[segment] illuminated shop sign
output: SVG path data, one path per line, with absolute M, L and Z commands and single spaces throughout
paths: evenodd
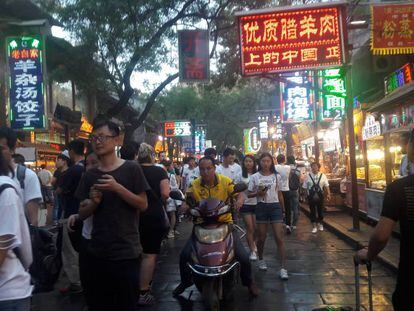
M 176 137 L 191 136 L 192 134 L 192 125 L 191 121 L 169 121 L 165 123 L 164 127 L 165 131 L 165 137 Z
M 395 90 L 413 81 L 413 64 L 409 63 L 407 63 L 407 64 L 400 68 L 384 79 L 385 90 L 385 94 L 387 95 L 391 93 Z M 414 18 L 414 13 L 413 16 Z
M 261 147 L 261 142 L 259 136 L 259 131 L 257 127 L 255 127 L 248 129 L 244 129 L 244 148 L 245 154 L 255 153 L 259 151 Z
M 374 55 L 414 54 L 414 30 L 413 26 L 414 14 L 414 4 L 410 3 L 408 4 L 399 4 L 373 5 L 371 12 L 371 49 Z
M 11 127 L 15 129 L 31 130 L 36 129 L 43 129 L 46 127 L 45 108 L 45 93 L 43 79 L 43 42 L 40 36 L 29 36 L 27 37 L 17 37 L 7 38 L 7 54 L 9 69 L 9 116 Z
M 317 69 L 336 66 L 344 64 L 344 30 L 342 26 L 343 20 L 343 6 L 333 6 L 326 6 L 296 9 L 287 8 L 277 9 L 257 14 L 253 12 L 247 14 L 243 12 L 238 15 L 241 56 L 242 75 L 249 75 L 276 72 L 294 71 L 308 69 Z
M 321 88 L 325 91 L 320 93 L 320 97 L 322 102 L 322 107 L 321 116 L 323 120 L 340 120 L 344 117 L 345 113 L 346 101 L 346 91 L 345 80 L 339 68 L 335 69 L 331 69 L 323 70 L 319 72 Z
M 313 93 L 307 85 L 311 86 L 311 77 L 307 76 L 299 76 L 300 73 L 297 73 L 298 75 L 294 77 L 287 77 L 286 80 L 293 82 L 292 84 L 288 83 L 281 83 L 280 87 L 281 89 L 281 101 L 282 121 L 285 123 L 293 123 L 311 120 L 313 120 L 313 110 L 314 98 Z
M 374 137 L 382 135 L 381 134 L 381 127 L 380 122 L 375 120 L 375 117 L 371 115 L 367 115 L 365 121 L 365 123 L 362 129 L 362 136 L 363 140 L 367 140 Z

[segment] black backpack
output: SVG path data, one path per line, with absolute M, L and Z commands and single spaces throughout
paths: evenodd
M 313 184 L 309 191 L 309 199 L 310 203 L 314 203 L 315 204 L 319 203 L 323 201 L 324 195 L 323 191 L 320 186 L 320 181 L 322 177 L 322 175 L 321 173 L 318 180 L 316 184 L 315 181 L 312 177 L 313 176 L 309 175 L 313 183 Z
M 57 231 L 57 236 L 48 229 L 44 228 L 35 227 L 29 224 L 29 230 L 31 239 L 32 247 L 33 261 L 29 269 L 34 289 L 33 293 L 47 292 L 53 290 L 54 285 L 58 279 L 62 265 L 61 251 L 62 239 L 62 227 L 59 227 Z M 0 186 L 0 195 L 6 188 L 15 188 L 9 184 L 4 184 Z M 18 248 L 15 248 L 14 251 L 17 257 L 21 260 Z M 55 241 L 55 236 L 56 238 L 56 244 Z
M 294 169 L 290 171 L 289 180 L 289 189 L 294 191 L 299 189 L 300 187 L 300 178 L 298 174 L 299 173 L 300 175 L 300 171 L 296 168 L 294 168 Z

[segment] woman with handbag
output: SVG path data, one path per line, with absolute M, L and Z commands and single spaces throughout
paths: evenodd
M 162 239 L 167 235 L 170 227 L 167 215 L 165 209 L 165 203 L 169 196 L 170 188 L 168 174 L 164 168 L 155 165 L 155 153 L 153 147 L 143 142 L 139 147 L 138 159 L 151 190 L 147 191 L 148 203 L 148 209 L 140 215 L 140 237 L 143 250 L 143 254 L 140 271 L 140 286 L 139 305 L 146 306 L 151 305 L 155 303 L 155 299 L 151 292 L 150 288 L 153 277 L 156 264 L 157 256 L 160 252 Z

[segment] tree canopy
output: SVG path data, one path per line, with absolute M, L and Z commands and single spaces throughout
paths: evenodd
M 98 72 L 108 84 L 112 92 L 117 94 L 119 101 L 105 112 L 109 115 L 116 116 L 127 105 L 134 92 L 131 82 L 132 73 L 139 74 L 146 71 L 161 72 L 162 64 L 175 64 L 179 62 L 170 52 L 171 47 L 176 43 L 177 29 L 182 28 L 208 28 L 213 45 L 211 51 L 211 56 L 220 55 L 218 62 L 219 71 L 230 79 L 215 79 L 217 85 L 222 85 L 224 81 L 230 80 L 233 84 L 237 80 L 238 70 L 231 66 L 226 69 L 228 64 L 235 64 L 235 58 L 238 54 L 233 52 L 236 45 L 237 32 L 235 26 L 234 12 L 243 9 L 263 7 L 271 1 L 267 0 L 250 1 L 246 0 L 188 0 L 184 1 L 172 0 L 51 0 L 38 2 L 61 21 L 79 45 L 88 50 L 100 68 Z M 165 77 L 164 81 L 153 90 L 147 94 L 145 107 L 139 116 L 126 121 L 134 128 L 138 127 L 145 119 L 157 97 L 167 85 L 178 77 L 178 72 Z M 222 45 L 229 45 L 231 49 L 226 47 L 216 55 L 215 50 L 218 43 Z M 87 83 L 83 83 L 83 87 L 87 87 Z

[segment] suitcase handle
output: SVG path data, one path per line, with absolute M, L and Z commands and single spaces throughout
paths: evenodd
M 355 280 L 356 292 L 355 290 L 356 298 L 356 310 L 358 311 L 362 310 L 360 308 L 361 304 L 360 297 L 360 281 L 359 266 L 360 262 L 357 257 L 357 255 L 354 256 L 355 276 Z M 372 262 L 370 261 L 365 261 L 366 269 L 367 267 L 368 277 L 369 299 L 369 305 L 370 311 L 373 311 L 372 282 L 372 278 L 371 274 L 372 270 Z

